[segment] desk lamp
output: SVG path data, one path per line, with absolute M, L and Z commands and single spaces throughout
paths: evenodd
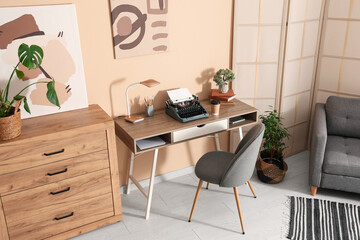
M 150 88 L 156 86 L 160 84 L 161 83 L 157 81 L 152 79 L 151 79 L 144 81 L 140 82 L 136 82 L 129 85 L 126 90 L 126 95 L 127 111 L 128 115 L 125 118 L 125 120 L 133 123 L 139 122 L 144 120 L 144 118 L 142 116 L 138 115 L 132 115 L 131 117 L 130 110 L 128 96 L 128 92 L 129 88 L 135 85 L 140 84 L 141 84 Z

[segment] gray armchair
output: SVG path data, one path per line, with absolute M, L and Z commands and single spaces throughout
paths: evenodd
M 236 201 L 243 234 L 245 234 L 241 212 L 237 186 L 238 186 L 247 182 L 255 198 L 256 196 L 251 185 L 250 180 L 251 176 L 252 176 L 262 140 L 265 128 L 262 123 L 258 123 L 252 128 L 250 130 L 241 141 L 236 149 L 235 153 L 232 153 L 220 151 L 215 151 L 207 153 L 200 158 L 195 167 L 195 174 L 200 179 L 189 219 L 190 223 L 193 214 L 203 182 L 204 181 L 219 185 L 221 187 L 231 187 L 234 191 Z
M 312 196 L 316 196 L 317 188 L 326 188 L 351 192 L 360 193 L 360 99 L 331 96 L 327 100 L 326 104 L 316 103 L 311 138 L 309 174 Z

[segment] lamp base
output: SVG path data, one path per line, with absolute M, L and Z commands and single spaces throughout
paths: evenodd
M 142 116 L 138 115 L 131 115 L 130 117 L 128 116 L 125 117 L 125 120 L 132 123 L 135 123 L 143 121 L 144 119 Z

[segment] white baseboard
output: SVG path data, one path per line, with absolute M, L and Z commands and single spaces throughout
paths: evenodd
M 177 170 L 167 173 L 161 175 L 155 176 L 154 180 L 154 184 L 160 183 L 161 182 L 168 181 L 172 179 L 186 175 L 187 175 L 194 172 L 195 166 L 192 166 L 188 167 Z M 139 181 L 139 182 L 142 187 L 146 187 L 149 186 L 149 179 L 150 178 Z M 127 185 L 124 185 L 120 187 L 121 191 L 121 193 L 125 193 Z M 131 189 L 137 189 L 132 182 Z

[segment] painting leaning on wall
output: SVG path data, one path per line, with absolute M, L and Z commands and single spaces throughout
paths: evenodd
M 17 50 L 20 44 L 25 43 L 28 45 L 38 45 L 44 50 L 44 58 L 42 64 L 39 68 L 30 70 L 19 64 L 19 69 L 24 72 L 25 76 L 20 80 L 13 81 L 13 88 L 10 94 L 16 94 L 17 91 L 30 83 L 44 80 L 55 79 L 58 96 L 61 107 L 60 112 L 83 108 L 88 106 L 84 73 L 77 21 L 75 5 L 71 4 L 65 5 L 38 6 L 22 7 L 8 7 L 0 8 L 0 88 L 3 89 L 9 75 L 16 63 Z M 40 84 L 36 84 L 25 93 L 32 111 L 31 115 L 22 110 L 22 118 L 34 117 L 59 112 L 58 108 L 50 104 L 43 96 L 46 91 L 46 87 Z

